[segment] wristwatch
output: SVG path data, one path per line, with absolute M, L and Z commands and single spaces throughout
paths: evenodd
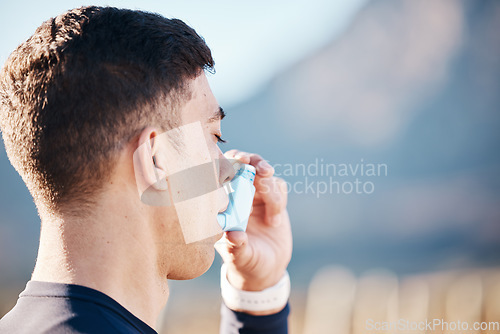
M 235 288 L 229 282 L 227 278 L 227 267 L 224 263 L 221 268 L 221 292 L 223 301 L 228 308 L 238 311 L 264 311 L 281 308 L 287 304 L 290 294 L 290 288 L 291 284 L 289 275 L 286 270 L 285 273 L 278 283 L 273 286 L 260 291 L 246 291 Z

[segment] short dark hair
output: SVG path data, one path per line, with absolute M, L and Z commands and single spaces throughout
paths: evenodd
M 83 205 L 92 204 L 92 197 L 110 175 L 117 152 L 146 126 L 154 124 L 164 130 L 172 128 L 180 118 L 174 114 L 180 104 L 190 99 L 190 91 L 186 85 L 187 79 L 193 79 L 205 69 L 213 69 L 214 63 L 210 50 L 203 39 L 191 28 L 179 19 L 168 19 L 158 14 L 110 7 L 89 6 L 71 10 L 43 23 L 32 36 L 11 54 L 0 73 L 0 124 L 8 157 L 27 185 L 36 202 L 40 201 L 59 211 L 66 203 Z

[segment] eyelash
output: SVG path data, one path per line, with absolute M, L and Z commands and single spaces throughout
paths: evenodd
M 226 143 L 227 141 L 223 139 L 222 139 L 220 135 L 215 134 L 215 136 L 217 139 L 218 143 Z

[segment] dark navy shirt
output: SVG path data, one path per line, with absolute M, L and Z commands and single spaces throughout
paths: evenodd
M 16 333 L 23 334 L 52 333 L 56 334 L 69 333 L 133 333 L 156 334 L 155 330 L 139 319 L 110 297 L 103 293 L 90 288 L 78 285 L 33 281 L 29 281 L 24 291 L 20 294 L 17 302 L 13 309 L 0 320 L 0 333 Z M 287 333 L 287 320 L 289 309 L 287 304 L 284 310 L 276 314 L 268 316 L 252 316 L 244 313 L 234 312 L 223 306 L 221 314 L 221 334 L 244 333 L 274 333 L 278 334 Z

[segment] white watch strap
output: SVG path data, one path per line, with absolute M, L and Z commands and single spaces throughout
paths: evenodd
M 221 268 L 221 292 L 223 300 L 227 307 L 233 310 L 244 311 L 265 311 L 284 307 L 288 301 L 290 293 L 290 279 L 287 271 L 277 284 L 261 291 L 246 291 L 237 289 L 230 284 L 227 278 L 227 267 L 224 263 Z

